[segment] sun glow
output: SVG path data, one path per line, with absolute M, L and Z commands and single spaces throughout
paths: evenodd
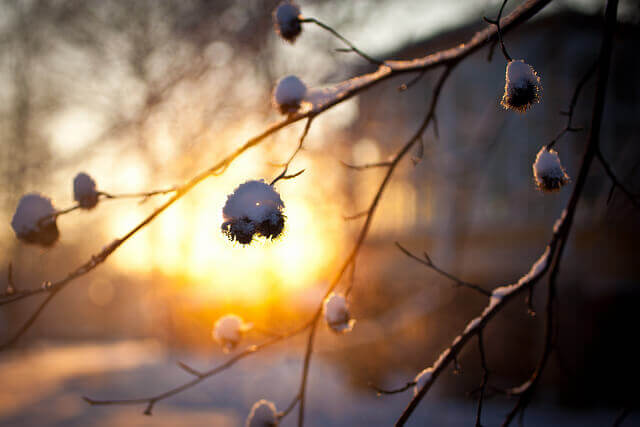
M 140 273 L 155 271 L 169 278 L 175 278 L 175 287 L 184 287 L 198 299 L 253 302 L 267 300 L 278 295 L 314 285 L 332 273 L 331 265 L 338 253 L 342 244 L 339 229 L 342 225 L 340 215 L 327 216 L 325 207 L 317 210 L 310 181 L 284 181 L 278 188 L 285 203 L 286 222 L 283 235 L 274 241 L 259 239 L 246 246 L 229 241 L 219 228 L 222 223 L 222 208 L 229 193 L 244 180 L 231 171 L 228 176 L 215 177 L 204 182 L 191 194 L 168 209 L 145 230 L 132 238 L 114 257 L 120 268 Z M 110 228 L 117 234 L 133 226 L 144 217 L 143 211 L 113 218 Z

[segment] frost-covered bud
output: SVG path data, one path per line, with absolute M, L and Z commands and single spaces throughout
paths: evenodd
M 433 368 L 429 367 L 420 372 L 415 378 L 414 380 L 416 384 L 414 387 L 414 396 L 418 394 L 419 392 L 431 378 L 431 377 L 433 373 Z
M 569 182 L 569 178 L 561 163 L 557 153 L 554 149 L 548 150 L 544 146 L 538 153 L 535 161 L 533 165 L 533 172 L 536 184 L 541 191 L 546 192 L 552 192 L 559 191 L 562 186 Z
M 234 314 L 227 314 L 218 319 L 214 324 L 212 336 L 214 340 L 220 344 L 225 352 L 233 350 L 240 341 L 244 333 L 250 329 L 252 325 L 244 322 L 240 317 Z
M 506 73 L 505 91 L 502 98 L 501 105 L 506 109 L 511 109 L 522 113 L 526 112 L 531 105 L 540 101 L 542 88 L 539 77 L 533 68 L 522 60 L 512 60 L 507 64 Z
M 332 293 L 325 299 L 323 308 L 325 320 L 330 328 L 337 333 L 346 333 L 352 330 L 355 323 L 355 319 L 351 319 L 346 300 L 344 296 L 339 294 Z
M 279 420 L 275 405 L 270 401 L 262 399 L 254 403 L 245 424 L 246 427 L 277 427 L 279 423 Z
M 293 75 L 289 75 L 279 80 L 273 92 L 272 101 L 275 107 L 283 114 L 291 114 L 297 112 L 300 108 L 300 106 L 306 95 L 307 89 L 306 85 L 297 77 Z
M 273 19 L 276 32 L 285 40 L 291 43 L 294 43 L 296 39 L 301 32 L 300 9 L 295 3 L 283 2 L 273 11 Z
M 98 204 L 99 194 L 96 188 L 96 183 L 88 174 L 81 172 L 76 175 L 73 182 L 74 199 L 82 209 L 92 209 Z
M 38 244 L 47 247 L 52 245 L 59 239 L 59 231 L 57 227 L 55 215 L 56 211 L 50 199 L 42 195 L 36 193 L 32 193 L 23 196 L 20 200 L 12 219 L 11 225 L 17 237 L 21 240 L 27 243 Z
M 284 204 L 279 195 L 272 186 L 268 185 L 262 180 L 254 180 L 243 183 L 239 186 L 228 196 L 227 201 L 223 209 L 223 215 L 224 221 L 221 227 L 224 234 L 228 236 L 230 240 L 245 244 L 250 244 L 254 235 L 262 236 L 270 239 L 274 239 L 281 235 L 284 228 L 285 218 L 283 214 Z

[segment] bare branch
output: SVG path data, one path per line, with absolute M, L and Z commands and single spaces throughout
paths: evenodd
M 404 392 L 417 384 L 415 381 L 409 381 L 411 382 L 407 382 L 404 386 L 394 389 L 383 389 L 379 387 L 378 387 L 372 383 L 369 383 L 368 386 L 374 390 L 375 390 L 378 396 L 383 395 L 387 395 L 396 394 Z
M 345 167 L 351 169 L 358 170 L 362 170 L 376 168 L 387 168 L 391 166 L 393 162 L 391 161 L 372 163 L 361 165 L 354 165 L 341 161 L 341 164 Z
M 456 277 L 434 265 L 430 258 L 426 252 L 424 254 L 425 259 L 422 259 L 413 254 L 397 242 L 395 244 L 403 253 L 409 257 L 430 268 L 439 274 L 453 281 L 456 286 L 466 287 L 475 291 L 485 296 L 489 297 L 491 296 L 491 292 L 484 289 L 481 286 L 464 281 Z
M 500 46 L 504 56 L 509 63 L 512 59 L 511 56 L 507 52 L 506 47 L 505 47 L 502 34 L 504 32 L 501 28 L 501 20 L 502 14 L 508 0 L 504 0 L 499 11 L 497 18 L 494 21 L 486 17 L 482 18 L 488 23 L 496 26 Z M 490 50 L 490 57 L 492 53 Z

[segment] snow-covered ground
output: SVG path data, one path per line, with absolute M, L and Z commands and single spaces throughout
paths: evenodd
M 182 360 L 201 370 L 214 365 L 223 358 L 219 354 L 209 360 L 166 353 L 162 347 L 151 341 L 123 341 L 112 343 L 49 346 L 21 353 L 5 354 L 0 359 L 0 426 L 241 426 L 253 403 L 262 398 L 272 400 L 280 410 L 290 401 L 296 388 L 301 368 L 298 352 L 279 349 L 267 354 L 250 356 L 232 368 L 184 393 L 157 404 L 151 417 L 142 415 L 143 406 L 124 406 L 90 407 L 80 397 L 85 395 L 95 398 L 124 398 L 139 397 L 164 391 L 189 379 L 189 375 L 177 367 L 175 361 Z M 411 392 L 378 398 L 373 392 L 354 391 L 337 370 L 318 357 L 312 365 L 308 397 L 307 426 L 390 426 L 407 403 Z M 470 400 L 449 400 L 430 395 L 419 407 L 410 424 L 414 426 L 468 426 L 473 424 L 476 404 Z M 527 412 L 525 426 L 610 426 L 616 415 L 616 411 L 599 409 L 577 412 L 558 407 L 533 405 Z M 505 402 L 487 401 L 484 421 L 485 426 L 499 425 L 508 407 Z M 640 414 L 632 413 L 623 426 L 640 425 Z M 296 414 L 291 413 L 282 426 L 295 426 Z

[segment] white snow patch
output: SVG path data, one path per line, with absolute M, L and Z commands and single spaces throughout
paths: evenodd
M 96 188 L 96 183 L 91 176 L 83 172 L 79 172 L 75 177 L 73 183 L 74 200 L 77 201 L 80 206 L 85 209 L 91 209 L 97 205 L 99 195 Z
M 419 392 L 425 385 L 426 383 L 430 381 L 433 374 L 433 367 L 428 367 L 422 371 L 416 376 L 414 380 L 417 383 L 414 387 L 414 396 L 416 396 Z
M 47 197 L 37 193 L 30 193 L 21 198 L 11 221 L 11 225 L 17 237 L 25 242 L 30 243 L 40 244 L 44 246 L 49 246 L 56 242 L 59 235 L 56 223 L 55 215 L 56 211 L 51 200 Z
M 548 246 L 540 257 L 532 266 L 529 272 L 520 278 L 517 285 L 521 285 L 529 281 L 535 277 L 541 274 L 547 268 L 550 253 L 550 249 Z
M 351 319 L 346 300 L 344 296 L 339 294 L 332 293 L 325 299 L 323 308 L 325 320 L 330 328 L 335 332 L 344 333 L 351 331 L 355 323 L 355 319 Z
M 250 329 L 253 325 L 249 324 L 245 324 L 242 318 L 234 314 L 228 314 L 221 317 L 215 322 L 212 335 L 215 341 L 222 345 L 224 351 L 227 352 L 233 349 L 238 344 L 242 337 L 243 333 Z
M 244 183 L 237 187 L 232 194 L 228 196 L 227 201 L 223 209 L 223 215 L 226 220 L 245 217 L 254 222 L 261 222 L 270 218 L 276 213 L 284 208 L 284 204 L 280 196 L 273 188 L 262 180 L 252 180 Z
M 246 421 L 245 427 L 275 427 L 279 424 L 276 408 L 273 402 L 267 400 L 261 399 L 252 406 L 250 413 Z
M 544 191 L 554 191 L 558 189 L 569 181 L 569 177 L 563 167 L 557 152 L 552 149 L 548 150 L 543 146 L 537 154 L 536 159 L 533 165 L 533 171 L 535 180 L 538 187 Z
M 289 75 L 279 80 L 274 90 L 272 100 L 274 105 L 279 109 L 281 113 L 286 114 L 294 113 L 298 111 L 307 93 L 307 87 L 299 78 L 293 75 Z
M 479 316 L 470 321 L 467 325 L 463 333 L 464 334 L 466 335 L 467 334 L 471 331 L 475 329 L 480 323 L 483 317 Z
M 560 217 L 554 224 L 553 229 L 554 234 L 556 234 L 559 232 L 560 228 L 564 222 L 566 218 L 567 214 L 567 210 L 565 209 L 564 209 Z

